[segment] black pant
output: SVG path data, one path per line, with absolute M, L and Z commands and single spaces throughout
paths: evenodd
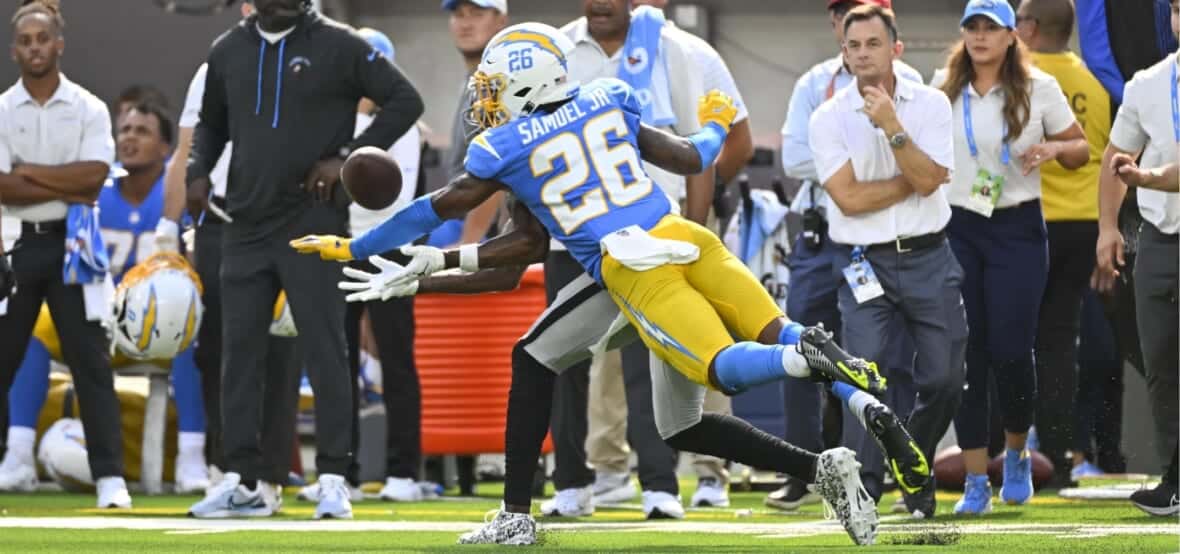
M 1049 253 L 1049 272 L 1040 310 L 1035 347 L 1036 359 L 1037 390 L 1040 396 L 1035 409 L 1035 418 L 1041 451 L 1060 469 L 1067 470 L 1070 466 L 1065 453 L 1073 445 L 1074 409 L 1074 395 L 1077 390 L 1077 338 L 1079 334 L 1082 299 L 1095 263 L 1095 246 L 1097 238 L 1097 223 L 1092 221 L 1047 222 Z
M 1124 378 L 1124 359 L 1099 296 L 1094 290 L 1087 290 L 1083 302 L 1078 351 L 1079 374 L 1075 405 L 1075 423 L 1072 448 L 1074 452 L 1083 454 L 1106 473 L 1125 473 L 1126 465 L 1121 449 Z
M 343 234 L 344 215 L 329 205 L 308 206 L 292 225 L 261 240 L 248 243 L 232 239 L 231 234 L 237 235 L 236 223 L 224 223 L 223 264 L 221 269 L 224 363 L 222 401 L 226 469 L 240 473 L 248 481 L 259 476 L 263 468 L 259 432 L 262 422 L 261 399 L 268 386 L 265 365 L 268 348 L 257 339 L 267 334 L 279 289 L 285 290 L 299 334 L 296 341 L 316 397 L 316 466 L 319 474 L 346 475 L 352 461 L 353 385 L 349 376 L 345 335 L 345 304 L 337 284 L 341 277 L 339 265 L 295 252 L 287 242 L 305 234 Z
M 655 424 L 652 400 L 652 388 L 647 349 L 637 342 L 621 349 L 628 414 L 627 419 L 627 438 L 639 461 L 639 477 L 643 490 L 679 493 L 675 473 L 678 453 L 661 439 Z M 555 452 L 556 467 L 553 476 L 554 486 L 558 489 L 586 487 L 594 481 L 595 473 L 586 460 L 587 415 L 589 372 L 589 361 L 573 365 L 555 379 L 554 408 L 551 421 Z M 550 303 L 562 288 L 585 271 L 567 251 L 552 251 L 545 263 L 547 298 Z M 595 399 L 596 402 L 621 400 L 617 399 Z
M 114 390 L 107 335 L 99 321 L 87 321 L 81 285 L 64 285 L 62 265 L 65 252 L 65 231 L 37 233 L 26 226 L 12 254 L 11 261 L 18 285 L 13 295 L 9 298 L 6 315 L 0 317 L 0 411 L 8 412 L 8 392 L 21 362 L 43 302 L 47 303 L 62 344 L 62 355 L 71 372 L 80 407 L 91 473 L 94 479 L 123 476 L 122 437 L 120 423 L 120 406 Z
M 195 363 L 201 372 L 203 397 L 207 414 L 206 439 L 206 460 L 211 464 L 225 469 L 222 444 L 221 384 L 222 378 L 222 313 L 220 280 L 222 227 L 220 223 L 207 222 L 196 229 L 195 266 L 204 288 L 203 303 L 205 308 L 194 355 Z M 266 376 L 267 390 L 259 399 L 262 405 L 262 424 L 260 432 L 262 468 L 257 478 L 281 484 L 287 481 L 295 438 L 295 421 L 298 408 L 300 371 L 294 339 L 268 335 L 268 354 L 266 360 Z
M 415 328 L 413 297 L 361 303 L 349 303 L 347 307 L 347 335 L 352 382 L 357 383 L 360 366 L 360 324 L 363 311 L 367 308 L 382 370 L 382 394 L 386 417 L 386 464 L 385 473 L 387 477 L 418 479 L 421 460 L 421 395 L 413 348 Z M 359 452 L 359 429 L 358 412 L 354 409 L 353 453 Z M 377 268 L 367 261 L 354 261 L 349 265 L 367 272 L 376 272 Z M 354 483 L 358 479 L 359 467 L 354 461 L 348 477 Z M 354 393 L 354 406 L 359 398 Z

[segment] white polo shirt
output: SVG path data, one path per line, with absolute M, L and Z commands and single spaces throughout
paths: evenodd
M 1155 168 L 1178 162 L 1178 145 L 1174 132 L 1171 99 L 1173 70 L 1180 63 L 1177 54 L 1173 53 L 1152 67 L 1138 72 L 1125 87 L 1123 103 L 1118 112 L 1110 136 L 1110 143 L 1120 150 L 1131 152 L 1143 151 L 1140 167 Z M 1138 203 L 1142 217 L 1168 235 L 1180 233 L 1180 193 L 1159 191 L 1142 188 L 1138 190 Z
M 62 165 L 75 162 L 96 161 L 110 165 L 114 158 L 114 144 L 110 116 L 106 104 L 91 93 L 68 79 L 62 73 L 58 88 L 44 105 L 39 105 L 30 95 L 20 80 L 0 95 L 0 171 L 11 172 L 13 165 L 24 163 L 47 165 Z M 66 217 L 68 207 L 65 201 L 55 200 L 27 206 L 5 206 L 6 214 L 24 221 L 34 222 L 60 220 Z
M 179 127 L 195 129 L 200 120 L 200 114 L 205 87 L 208 64 L 203 62 L 194 75 L 187 91 L 184 105 L 178 123 Z M 222 154 L 209 175 L 213 193 L 220 197 L 225 197 L 228 178 L 228 167 L 232 152 L 232 142 L 227 142 Z
M 819 182 L 826 183 L 846 162 L 850 161 L 857 181 L 887 180 L 901 174 L 888 138 L 882 130 L 875 128 L 863 112 L 864 100 L 855 81 L 842 89 L 815 111 L 810 120 L 809 139 Z M 940 187 L 926 198 L 916 193 L 901 202 L 876 212 L 853 216 L 846 216 L 833 201 L 829 203 L 829 232 L 834 242 L 852 245 L 870 245 L 941 231 L 949 221 L 950 209 L 944 187 Z M 899 121 L 912 142 L 937 164 L 949 170 L 953 177 L 954 151 L 952 133 L 951 106 L 945 95 L 939 90 L 898 77 L 896 81 L 894 100 Z
M 1001 162 L 1004 130 L 1003 108 L 1005 99 L 1002 87 L 998 84 L 981 96 L 972 86 L 967 86 L 974 137 L 979 157 L 973 157 L 968 144 L 962 94 L 957 94 L 953 99 L 955 170 L 949 190 L 949 201 L 952 206 L 966 207 L 976 177 L 980 168 L 1005 177 L 996 208 L 1007 208 L 1041 197 L 1041 176 L 1039 167 L 1026 176 L 1022 174 L 1021 155 L 1034 145 L 1044 142 L 1045 137 L 1066 131 L 1076 120 L 1068 101 L 1054 77 L 1036 68 L 1031 68 L 1030 119 L 1015 142 L 1009 143 L 1010 161 L 1006 166 Z M 932 80 L 931 87 L 939 87 L 945 80 L 945 72 L 939 71 Z
M 678 120 L 676 124 L 665 129 L 681 136 L 688 136 L 700 130 L 697 112 L 699 99 L 705 92 L 701 71 L 697 71 L 691 48 L 678 36 L 686 33 L 665 25 L 662 29 L 657 64 L 653 71 L 653 79 L 668 79 L 672 108 Z M 622 46 L 611 56 L 607 56 L 601 46 L 590 36 L 586 19 L 582 17 L 564 26 L 561 30 L 575 43 L 575 49 L 568 59 L 569 76 L 571 80 L 585 84 L 600 78 L 617 78 L 625 50 Z M 674 206 L 685 196 L 685 177 L 668 172 L 644 160 L 643 167 L 648 176 L 672 199 Z
M 704 91 L 719 90 L 732 98 L 738 111 L 733 123 L 737 123 L 747 119 L 749 115 L 747 107 L 732 75 L 725 61 L 715 49 L 705 40 L 676 26 L 674 22 L 668 20 L 666 27 L 673 31 L 675 36 L 688 47 L 692 58 L 701 75 L 702 83 Z

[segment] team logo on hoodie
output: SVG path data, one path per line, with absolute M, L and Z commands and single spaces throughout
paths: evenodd
M 298 75 L 309 68 L 312 64 L 308 58 L 301 56 L 297 56 L 292 58 L 288 64 L 289 69 L 294 75 Z

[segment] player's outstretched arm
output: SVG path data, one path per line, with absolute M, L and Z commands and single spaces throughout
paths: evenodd
M 645 160 L 671 172 L 687 176 L 700 174 L 705 168 L 713 164 L 720 152 L 737 111 L 732 99 L 715 89 L 701 99 L 698 111 L 701 130 L 688 137 L 680 137 L 646 125 L 641 125 L 638 140 L 641 156 Z
M 542 224 L 533 215 L 523 203 L 517 201 L 512 203 L 512 230 L 478 245 L 466 245 L 444 252 L 445 268 L 460 268 L 470 272 L 488 268 L 527 265 L 533 263 L 543 261 L 548 252 L 549 234 Z
M 465 245 L 457 251 L 446 252 L 429 246 L 415 246 L 402 248 L 403 252 L 413 257 L 405 266 L 374 256 L 369 259 L 381 270 L 376 274 L 345 267 L 344 274 L 354 280 L 340 283 L 340 289 L 353 292 L 346 298 L 350 301 L 386 300 L 395 296 L 399 297 L 432 292 L 437 293 L 470 294 L 514 290 L 529 264 L 543 260 L 548 252 L 549 237 L 544 228 L 522 204 L 514 206 L 513 230 L 479 245 Z M 470 273 L 448 275 L 434 274 L 448 267 L 462 267 Z
M 497 182 L 477 178 L 465 173 L 459 176 L 448 185 L 433 194 L 421 197 L 357 239 L 350 239 L 328 235 L 311 235 L 292 240 L 289 245 L 304 254 L 318 253 L 325 260 L 344 261 L 362 259 L 406 245 L 437 228 L 446 220 L 460 217 L 505 186 Z
M 700 172 L 702 166 L 699 152 L 688 138 L 678 136 L 666 131 L 645 124 L 641 124 L 638 140 L 640 152 L 642 159 L 670 172 L 680 175 L 694 175 Z
M 514 290 L 518 286 L 523 275 L 530 264 L 544 261 L 549 249 L 549 235 L 543 226 L 521 202 L 514 205 L 511 231 L 493 238 L 475 248 L 475 255 L 478 269 L 473 273 L 457 275 L 437 275 L 420 280 L 418 293 L 436 292 L 441 293 L 468 294 Z M 462 267 L 463 249 L 468 249 L 467 256 L 471 256 L 470 250 L 475 245 L 465 245 L 457 249 L 444 252 L 447 268 Z

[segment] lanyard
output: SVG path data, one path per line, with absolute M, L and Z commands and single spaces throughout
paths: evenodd
M 1180 143 L 1180 100 L 1178 100 L 1177 69 L 1177 62 L 1171 65 L 1171 79 L 1170 83 L 1171 95 L 1172 120 L 1175 140 Z
M 970 152 L 973 158 L 978 158 L 978 149 L 974 137 L 970 103 L 969 87 L 965 86 L 962 95 L 965 132 Z M 1008 165 L 1010 161 L 1010 148 L 1006 139 L 1007 131 L 1006 120 L 1002 128 L 1002 141 L 1001 161 L 1003 165 Z M 1173 96 L 1175 107 L 1175 93 Z M 1175 92 L 1175 85 L 1172 90 Z M 1173 114 L 1176 115 L 1175 109 Z
M 864 247 L 860 246 L 855 246 L 851 252 L 851 258 L 854 263 L 861 262 L 864 258 Z

